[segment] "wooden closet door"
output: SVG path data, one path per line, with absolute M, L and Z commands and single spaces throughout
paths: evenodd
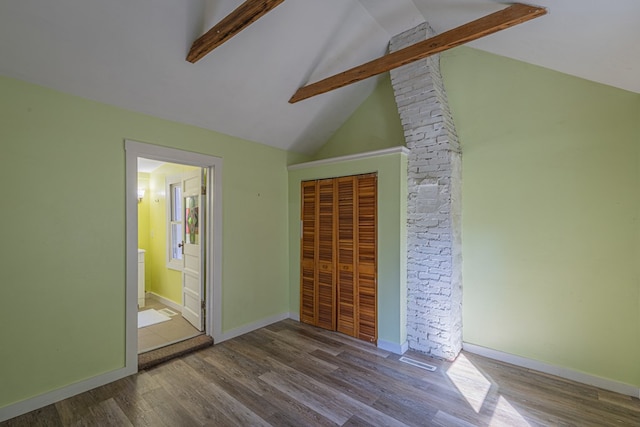
M 371 342 L 377 342 L 377 180 L 376 174 L 302 182 L 301 281 L 300 304 L 300 321 L 331 330 L 335 330 Z
M 357 219 L 355 198 L 356 178 L 350 177 L 337 178 L 338 200 L 337 254 L 338 258 L 336 300 L 337 298 L 337 331 L 356 337 L 356 318 L 357 314 L 356 299 L 355 263 L 357 243 L 356 234 L 356 219 Z
M 316 277 L 316 244 L 317 212 L 318 207 L 317 202 L 317 185 L 315 181 L 302 183 L 301 232 L 301 281 L 300 304 L 300 318 L 302 322 L 314 325 L 316 324 L 316 306 L 317 300 Z
M 318 197 L 318 219 L 316 233 L 317 248 L 316 253 L 316 269 L 317 297 L 316 312 L 317 326 L 327 329 L 336 330 L 335 277 L 335 214 L 335 201 L 336 195 L 334 179 L 319 180 L 317 185 Z
M 357 297 L 358 315 L 357 322 L 358 338 L 372 342 L 377 341 L 377 227 L 377 176 L 373 174 L 357 176 L 357 230 L 356 237 L 358 242 L 357 269 Z

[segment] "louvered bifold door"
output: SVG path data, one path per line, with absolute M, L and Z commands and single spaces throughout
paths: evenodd
M 358 241 L 357 270 L 357 299 L 358 313 L 357 324 L 358 338 L 375 343 L 377 339 L 377 304 L 376 299 L 377 277 L 377 194 L 377 176 L 373 174 L 357 176 L 357 230 L 356 237 Z
M 315 274 L 317 211 L 317 200 L 316 181 L 302 183 L 301 232 L 301 281 L 300 304 L 300 318 L 302 322 L 314 325 L 316 324 L 316 308 L 317 294 Z
M 336 319 L 335 294 L 335 242 L 334 238 L 335 230 L 335 180 L 331 179 L 318 180 L 317 188 L 318 194 L 318 219 L 316 233 L 316 263 L 317 303 L 316 307 L 317 321 L 316 325 L 326 329 L 335 330 Z
M 337 179 L 338 197 L 337 255 L 338 259 L 337 267 L 337 287 L 336 291 L 337 307 L 337 331 L 356 337 L 356 294 L 355 271 L 355 262 L 357 242 L 356 238 L 355 185 L 356 181 L 355 177 L 343 177 Z

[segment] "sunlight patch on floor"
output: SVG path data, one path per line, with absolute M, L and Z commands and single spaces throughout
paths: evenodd
M 461 353 L 452 365 L 447 370 L 447 375 L 454 384 L 461 394 L 475 411 L 477 413 L 479 413 L 483 405 L 485 399 L 491 387 L 491 382 Z
M 521 427 L 529 427 L 531 426 L 507 400 L 503 396 L 499 396 L 498 401 L 494 410 L 489 426 L 498 426 Z

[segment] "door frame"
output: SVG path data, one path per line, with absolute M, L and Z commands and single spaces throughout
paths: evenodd
M 222 158 L 188 151 L 161 146 L 125 139 L 126 162 L 126 259 L 125 350 L 125 369 L 138 372 L 138 356 L 137 349 L 138 339 L 137 316 L 137 260 L 138 236 L 137 161 L 139 157 L 166 162 L 189 165 L 208 169 L 207 178 L 206 214 L 205 221 L 206 244 L 205 275 L 206 309 L 205 329 L 215 342 L 222 339 L 222 164 Z

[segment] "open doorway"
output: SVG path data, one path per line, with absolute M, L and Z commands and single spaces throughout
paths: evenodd
M 138 354 L 143 353 L 173 344 L 206 333 L 206 293 L 203 286 L 206 275 L 205 260 L 207 217 L 205 213 L 207 169 L 188 165 L 152 160 L 139 157 L 137 180 L 138 202 Z
M 216 157 L 126 140 L 125 145 L 126 153 L 127 221 L 126 367 L 137 370 L 138 348 L 145 350 L 172 343 L 189 335 L 205 333 L 215 340 L 221 336 L 221 315 L 222 207 L 222 159 Z M 155 184 L 150 175 L 138 175 L 139 159 L 154 161 L 180 172 L 171 175 L 172 179 L 179 177 L 179 189 L 175 186 L 176 204 L 180 209 L 174 225 L 170 218 L 160 226 L 156 220 L 152 229 L 140 224 L 139 212 L 144 210 L 146 201 L 149 216 L 156 199 L 161 206 L 153 215 L 165 217 L 172 209 L 167 210 L 166 199 L 172 188 L 166 186 L 168 174 L 157 174 Z M 179 337 L 181 325 L 171 327 L 172 331 L 157 334 L 164 335 L 167 341 L 153 345 L 138 335 L 138 305 L 164 313 L 168 317 L 183 320 L 189 325 L 191 331 Z M 166 271 L 170 261 L 183 263 L 166 276 L 179 277 L 179 290 L 171 288 L 171 282 L 164 277 L 153 277 L 159 270 L 146 265 L 148 255 L 150 263 L 161 261 Z M 181 239 L 171 240 L 172 232 Z M 143 182 L 147 178 L 148 192 Z M 175 252 L 176 247 L 181 251 L 179 255 Z M 160 197 L 164 198 L 165 203 L 160 203 Z M 164 185 L 157 184 L 161 178 Z

